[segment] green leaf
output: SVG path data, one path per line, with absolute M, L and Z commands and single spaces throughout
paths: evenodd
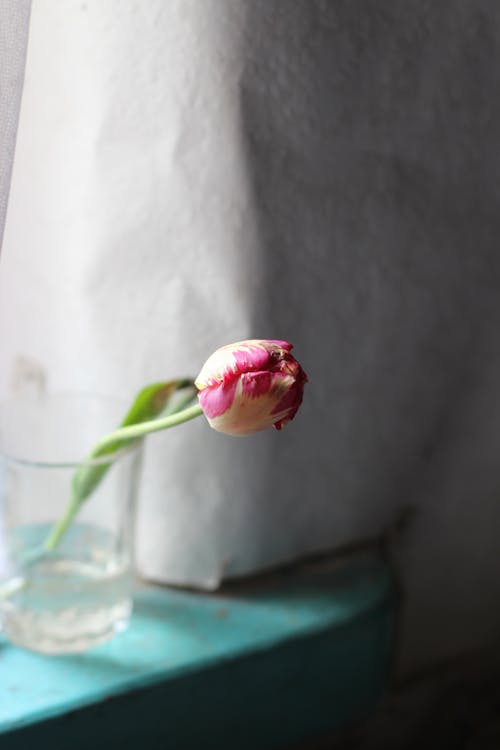
M 162 414 L 175 391 L 190 387 L 193 387 L 193 381 L 188 379 L 182 379 L 162 383 L 154 384 L 145 387 L 140 391 L 126 416 L 120 426 L 127 426 L 152 419 Z
M 172 381 L 153 384 L 145 387 L 139 392 L 119 427 L 127 427 L 156 419 L 169 413 L 174 413 L 183 408 L 196 397 L 196 389 L 191 379 L 180 379 Z M 72 496 L 65 516 L 55 525 L 44 544 L 45 549 L 53 550 L 57 545 L 84 501 L 98 486 L 112 464 L 112 460 L 101 464 L 83 466 L 76 471 L 72 480 Z M 97 447 L 90 452 L 89 459 L 94 459 L 113 454 L 130 444 L 143 439 L 135 437 L 115 440 L 103 447 Z M 175 392 L 183 393 L 184 397 L 174 403 L 170 403 Z
M 124 427 L 155 419 L 164 413 L 169 402 L 175 392 L 180 389 L 193 387 L 193 380 L 182 379 L 167 382 L 148 385 L 139 392 L 119 427 Z M 111 465 L 111 462 L 95 466 L 85 466 L 77 470 L 73 478 L 73 492 L 80 502 L 89 496 L 100 482 Z M 117 440 L 106 447 L 90 453 L 90 459 L 100 458 L 105 455 L 111 454 L 138 440 L 133 438 L 126 440 Z

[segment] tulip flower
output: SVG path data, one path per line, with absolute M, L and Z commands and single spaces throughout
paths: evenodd
M 247 340 L 220 347 L 206 362 L 195 381 L 200 405 L 211 426 L 217 431 L 234 436 L 246 436 L 273 426 L 279 430 L 294 417 L 302 401 L 304 386 L 308 379 L 303 369 L 291 354 L 292 345 L 285 341 L 271 340 Z
M 272 426 L 279 430 L 294 417 L 301 403 L 307 377 L 303 369 L 291 354 L 292 345 L 284 341 L 274 340 L 248 340 L 222 347 L 209 357 L 195 381 L 186 378 L 150 385 L 141 390 L 119 428 L 99 440 L 88 455 L 90 463 L 79 468 L 73 477 L 70 502 L 63 517 L 55 524 L 44 544 L 44 550 L 50 552 L 56 548 L 83 503 L 103 479 L 118 452 L 125 446 L 153 432 L 173 427 L 203 414 L 215 430 L 234 436 L 249 435 Z M 109 461 L 92 466 L 92 459 L 109 456 Z

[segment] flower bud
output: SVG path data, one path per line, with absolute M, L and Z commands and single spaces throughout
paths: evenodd
M 307 376 L 300 365 L 291 354 L 292 345 L 284 341 L 272 340 L 248 340 L 221 347 L 211 355 L 194 382 L 199 391 L 198 397 L 202 409 L 210 424 L 216 430 L 233 436 L 245 436 L 274 426 L 278 430 L 294 417 L 302 401 L 304 385 L 307 381 Z

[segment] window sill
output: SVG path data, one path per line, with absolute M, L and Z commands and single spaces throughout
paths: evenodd
M 353 555 L 334 563 L 313 565 L 227 588 L 224 592 L 210 595 L 150 586 L 138 587 L 135 610 L 129 629 L 110 642 L 83 655 L 50 658 L 17 649 L 0 640 L 0 745 L 3 750 L 19 750 L 39 744 L 56 750 L 110 747 L 135 748 L 142 742 L 149 749 L 171 747 L 176 750 L 206 747 L 249 749 L 279 748 L 343 726 L 369 713 L 386 688 L 392 648 L 396 602 L 394 583 L 386 564 L 375 555 Z

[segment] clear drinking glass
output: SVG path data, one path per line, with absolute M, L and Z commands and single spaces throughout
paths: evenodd
M 108 639 L 128 625 L 132 604 L 134 522 L 141 453 L 140 441 L 103 458 L 85 462 L 85 457 L 99 438 L 115 429 L 124 417 L 124 403 L 96 397 L 45 394 L 14 398 L 0 406 L 0 622 L 5 637 L 17 645 L 40 652 L 54 654 L 80 652 Z M 53 526 L 64 514 L 70 501 L 72 477 L 83 466 L 102 466 L 102 479 L 84 503 L 54 550 L 47 550 L 46 543 Z

